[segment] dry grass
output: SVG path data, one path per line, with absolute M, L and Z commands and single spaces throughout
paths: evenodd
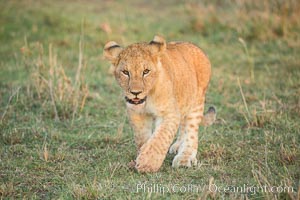
M 38 42 L 35 47 L 38 52 L 38 57 L 30 61 L 26 60 L 26 62 L 30 62 L 34 64 L 31 70 L 31 83 L 30 87 L 34 88 L 38 98 L 42 105 L 48 106 L 47 102 L 51 102 L 52 107 L 51 114 L 57 122 L 62 119 L 70 119 L 74 120 L 77 114 L 82 111 L 85 105 L 89 92 L 88 86 L 85 82 L 84 72 L 86 65 L 83 60 L 83 45 L 81 40 L 79 46 L 79 58 L 78 65 L 75 76 L 71 77 L 67 75 L 62 65 L 58 63 L 57 55 L 53 49 L 53 45 L 49 44 L 48 52 L 48 56 L 44 54 L 44 50 L 43 46 Z M 27 59 L 25 55 L 32 51 L 26 46 L 22 48 L 24 59 Z M 46 110 L 49 108 L 45 108 Z

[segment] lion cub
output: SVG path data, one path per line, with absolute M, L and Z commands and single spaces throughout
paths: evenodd
M 129 117 L 135 134 L 135 141 L 138 151 L 135 168 L 140 172 L 154 172 L 159 170 L 168 152 L 176 154 L 172 164 L 173 167 L 184 166 L 189 167 L 197 163 L 198 135 L 198 128 L 200 124 L 207 125 L 211 124 L 215 119 L 215 108 L 210 108 L 207 117 L 203 116 L 205 97 L 211 74 L 211 67 L 210 62 L 204 53 L 196 46 L 187 42 L 173 42 L 167 43 L 161 36 L 155 36 L 153 40 L 149 43 L 137 43 L 123 48 L 115 42 L 111 41 L 106 44 L 104 48 L 104 55 L 106 59 L 110 61 L 113 67 L 115 77 L 124 93 Z M 170 147 L 178 130 L 179 128 L 179 134 L 175 143 Z

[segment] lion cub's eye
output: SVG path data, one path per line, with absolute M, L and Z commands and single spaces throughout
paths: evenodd
M 146 69 L 143 71 L 143 75 L 147 75 L 150 71 L 149 69 Z
M 122 73 L 127 76 L 129 76 L 129 71 L 125 70 L 123 70 Z

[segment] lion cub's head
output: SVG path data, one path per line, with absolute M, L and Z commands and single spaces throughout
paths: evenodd
M 153 40 L 149 43 L 141 43 L 133 44 L 125 48 L 123 48 L 115 42 L 111 41 L 106 44 L 104 48 L 104 57 L 110 61 L 114 69 L 114 74 L 116 79 L 124 92 L 125 98 L 128 106 L 143 106 L 147 100 L 147 97 L 153 88 L 160 70 L 160 65 L 159 56 L 164 52 L 166 48 L 166 44 L 165 40 L 161 37 L 155 36 Z

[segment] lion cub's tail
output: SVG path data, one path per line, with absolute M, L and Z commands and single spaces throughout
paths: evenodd
M 217 113 L 215 107 L 209 107 L 208 111 L 205 114 L 201 123 L 202 126 L 209 126 L 213 124 L 215 122 Z

